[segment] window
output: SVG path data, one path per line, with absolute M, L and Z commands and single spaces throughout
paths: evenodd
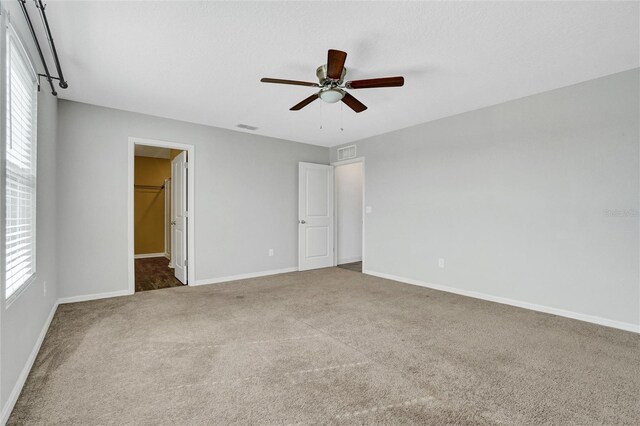
M 36 138 L 37 90 L 36 75 L 25 51 L 14 31 L 9 27 L 7 32 L 6 81 L 6 95 L 5 184 L 6 219 L 5 226 L 5 297 L 8 299 L 29 282 L 36 272 L 35 256 L 36 252 L 35 226 L 36 216 Z

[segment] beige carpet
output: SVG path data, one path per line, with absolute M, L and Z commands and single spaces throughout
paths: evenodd
M 384 280 L 338 268 L 333 268 L 197 287 L 186 287 L 144 292 L 130 296 L 60 306 L 9 424 L 62 424 L 66 425 L 125 424 L 422 424 L 435 425 L 496 424 L 512 425 L 566 424 L 583 425 L 640 424 L 640 339 L 639 335 L 567 319 Z

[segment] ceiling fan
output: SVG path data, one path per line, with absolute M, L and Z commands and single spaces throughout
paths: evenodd
M 345 91 L 345 89 L 357 89 L 391 87 L 398 87 L 404 85 L 404 78 L 401 76 L 349 81 L 343 82 L 347 71 L 344 65 L 347 57 L 347 53 L 337 50 L 329 49 L 327 63 L 317 68 L 316 73 L 320 83 L 315 83 L 302 81 L 267 78 L 263 78 L 259 81 L 267 83 L 287 84 L 321 88 L 319 92 L 312 95 L 290 108 L 293 111 L 297 111 L 319 98 L 328 103 L 335 103 L 339 101 L 343 102 L 358 114 L 368 108 L 350 94 Z

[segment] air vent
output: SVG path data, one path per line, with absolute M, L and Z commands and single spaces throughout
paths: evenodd
M 350 146 L 342 147 L 337 150 L 337 157 L 338 161 L 340 161 L 355 158 L 356 156 L 356 145 L 352 145 Z
M 252 131 L 254 131 L 258 129 L 257 127 L 245 124 L 237 124 L 237 126 L 236 127 Z

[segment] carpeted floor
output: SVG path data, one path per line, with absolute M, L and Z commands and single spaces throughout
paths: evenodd
M 169 260 L 164 257 L 156 257 L 152 258 L 147 258 L 135 259 L 135 292 L 168 288 L 173 287 L 178 287 L 183 285 L 175 276 L 174 269 L 169 268 Z
M 184 287 L 139 293 L 135 295 L 60 306 L 8 424 L 94 425 L 117 424 L 340 424 L 515 425 L 570 424 L 575 425 L 638 424 L 640 420 L 640 335 L 559 317 L 394 282 L 337 268 L 331 268 L 196 287 Z

